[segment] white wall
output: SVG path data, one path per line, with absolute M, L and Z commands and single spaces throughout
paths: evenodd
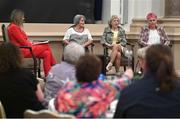
M 147 13 L 151 12 L 155 12 L 158 16 L 159 17 L 163 17 L 164 15 L 164 8 L 165 0 L 128 0 L 128 8 L 124 8 L 124 9 L 128 9 L 128 23 L 124 26 L 127 31 L 129 30 L 129 27 L 131 23 L 133 18 L 145 18 L 147 14 Z M 112 16 L 110 15 L 119 15 L 119 17 L 121 13 L 120 6 L 121 6 L 120 1 L 124 1 L 122 0 L 103 0 L 103 8 L 102 19 L 103 23 L 107 23 L 108 19 Z M 122 15 L 121 18 L 123 17 Z

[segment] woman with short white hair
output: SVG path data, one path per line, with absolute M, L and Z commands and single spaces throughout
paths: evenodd
M 86 28 L 85 27 L 85 21 L 86 19 L 84 15 L 81 15 L 77 14 L 79 15 L 75 15 L 73 21 L 74 25 L 69 28 L 66 33 L 63 39 L 63 40 L 65 44 L 68 44 L 73 41 L 74 42 L 76 42 L 81 45 L 85 48 L 86 48 L 93 43 L 93 39 L 91 35 L 89 30 Z

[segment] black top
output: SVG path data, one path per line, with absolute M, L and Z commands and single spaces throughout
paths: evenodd
M 148 73 L 150 74 L 146 74 L 143 79 L 139 80 L 128 87 L 122 91 L 122 94 L 119 100 L 116 111 L 114 116 L 115 118 L 126 117 L 142 117 L 146 118 L 157 117 L 180 117 L 180 85 L 178 81 L 175 83 L 177 84 L 175 89 L 171 92 L 160 92 L 158 86 L 158 79 L 156 79 L 153 75 L 153 74 Z
M 0 99 L 5 109 L 6 116 L 9 117 L 23 117 L 23 114 L 26 109 L 39 110 L 44 108 L 38 100 L 36 95 L 35 92 L 37 90 L 37 86 L 38 82 L 35 78 L 32 73 L 24 69 L 19 69 L 21 70 L 14 70 L 4 73 L 0 73 Z

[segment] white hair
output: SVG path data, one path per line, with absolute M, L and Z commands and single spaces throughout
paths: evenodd
M 84 47 L 81 46 L 81 45 L 74 42 L 72 42 L 66 46 L 64 50 L 64 61 L 68 62 L 69 63 L 74 64 L 79 60 L 80 56 L 84 55 L 85 54 L 85 50 Z

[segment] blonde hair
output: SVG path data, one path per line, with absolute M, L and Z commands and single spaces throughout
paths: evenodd
M 109 21 L 108 22 L 109 27 L 113 27 L 112 26 L 111 24 L 114 19 L 118 19 L 120 24 L 120 18 L 116 15 L 112 15 Z

